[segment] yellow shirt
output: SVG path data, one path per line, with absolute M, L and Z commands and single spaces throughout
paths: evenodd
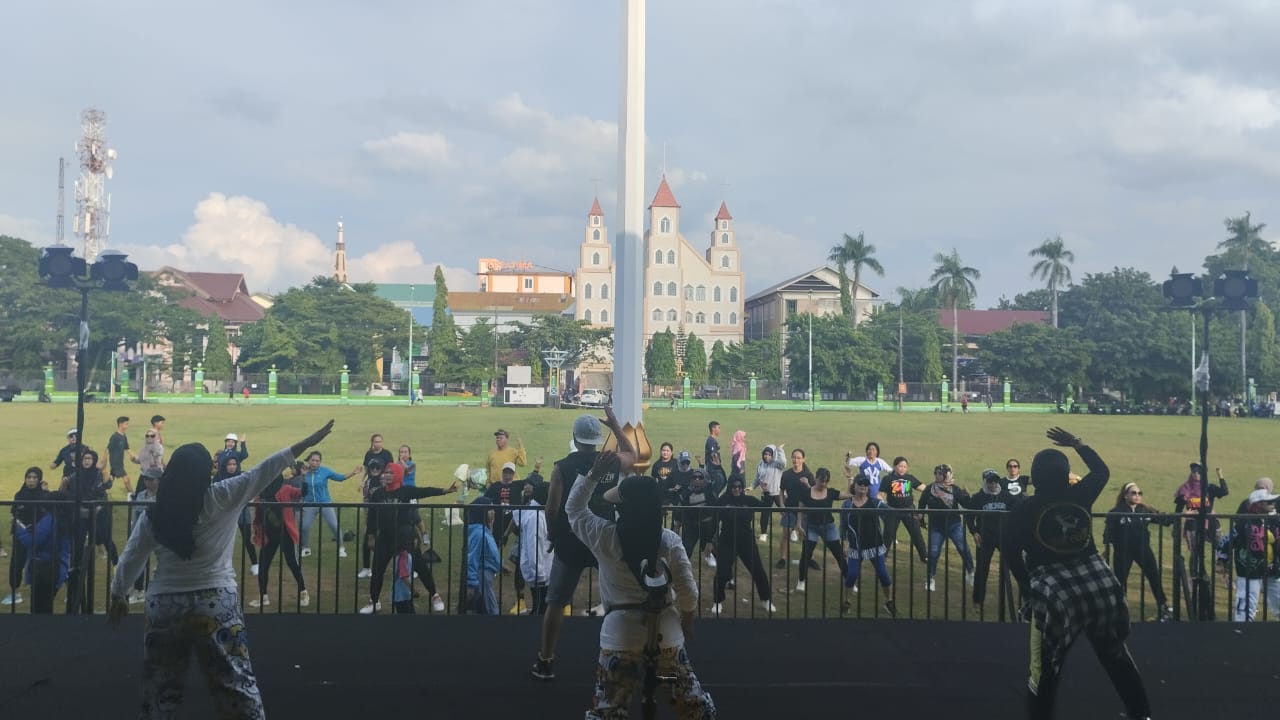
M 486 462 L 486 469 L 489 483 L 496 482 L 501 479 L 501 470 L 503 465 L 508 462 L 512 462 L 521 467 L 527 465 L 527 459 L 525 450 L 521 444 L 517 447 L 507 446 L 503 451 L 496 448 L 488 454 Z

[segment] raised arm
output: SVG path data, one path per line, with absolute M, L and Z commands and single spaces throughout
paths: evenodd
M 238 509 L 244 506 L 276 477 L 293 464 L 294 460 L 306 450 L 322 441 L 332 430 L 335 421 L 331 420 L 318 430 L 287 448 L 280 450 L 247 472 L 211 485 L 209 491 L 211 500 L 216 507 Z
M 618 459 L 621 455 L 608 451 L 598 453 L 594 464 L 586 476 L 576 478 L 565 505 L 565 509 L 572 531 L 586 546 L 594 551 L 600 544 L 603 535 L 613 528 L 615 524 L 598 516 L 590 510 L 588 503 L 598 482 L 621 466 Z

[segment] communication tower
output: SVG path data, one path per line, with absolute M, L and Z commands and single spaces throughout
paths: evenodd
M 106 113 L 95 109 L 87 109 L 82 112 L 82 139 L 75 145 L 80 161 L 81 175 L 75 184 L 77 211 L 73 219 L 73 233 L 83 240 L 83 258 L 91 264 L 106 247 L 110 230 L 110 195 L 106 189 L 106 182 L 112 178 L 113 172 L 111 163 L 116 157 L 116 151 L 106 147 Z

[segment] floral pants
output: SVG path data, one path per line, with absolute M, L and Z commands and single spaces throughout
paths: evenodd
M 630 717 L 630 708 L 634 695 L 643 688 L 645 660 L 643 652 L 628 651 L 601 650 L 598 662 L 596 683 L 592 709 L 585 714 L 586 720 L 625 720 Z M 658 659 L 657 672 L 659 676 L 674 677 L 674 681 L 667 683 L 675 716 L 681 720 L 714 720 L 717 716 L 713 699 L 697 680 L 685 648 L 663 648 Z
M 214 698 L 217 718 L 261 720 L 265 715 L 258 684 L 251 665 L 243 616 L 237 592 L 229 587 L 188 592 L 155 594 L 147 599 L 144 648 L 142 703 L 140 717 L 145 719 L 176 718 L 183 699 L 183 683 L 193 651 Z

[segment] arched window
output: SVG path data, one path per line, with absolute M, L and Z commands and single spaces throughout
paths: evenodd
M 736 312 L 731 312 L 729 316 L 729 324 L 736 326 L 738 321 Z
M 721 268 L 730 268 L 730 260 L 728 255 L 723 255 L 721 258 Z
M 593 292 L 592 291 L 592 286 L 589 282 L 584 285 L 584 299 L 592 299 Z
M 663 292 L 663 286 L 661 282 L 655 282 L 653 285 L 653 296 L 662 296 Z
M 722 245 L 723 244 L 728 244 L 729 242 L 729 235 L 726 233 L 722 233 L 721 238 Z
M 700 285 L 696 287 L 695 298 L 698 301 L 706 301 L 706 289 L 704 285 Z
M 593 241 L 597 241 L 597 243 L 600 239 L 600 233 L 599 229 L 595 229 L 594 231 L 593 229 Z
M 660 249 L 655 251 L 654 262 L 656 264 L 663 264 L 663 253 Z
M 592 219 L 592 224 L 596 226 L 600 225 L 600 217 L 598 216 L 593 216 Z
M 720 223 L 720 227 L 722 230 L 727 229 L 727 220 L 721 220 Z
M 676 259 L 675 254 L 673 250 L 669 250 L 667 253 L 667 264 L 676 264 Z
M 713 324 L 717 325 L 721 325 L 721 313 L 716 311 L 713 315 Z
M 695 322 L 698 324 L 705 324 L 705 313 L 700 312 L 695 315 Z
M 601 256 L 599 252 L 594 252 L 592 258 L 592 265 L 600 265 L 601 260 Z
M 608 323 L 608 310 L 600 310 L 600 323 Z
M 693 300 L 693 286 L 689 285 L 685 285 L 683 290 L 684 294 L 684 299 L 689 301 Z
M 651 315 L 653 321 L 661 321 L 663 317 L 663 310 L 655 308 L 652 312 Z
M 736 286 L 734 287 L 730 287 L 729 294 L 729 302 L 737 302 L 738 298 L 738 290 Z
M 690 325 L 693 321 L 693 317 L 692 312 L 686 311 L 685 316 L 685 323 Z
M 678 297 L 678 290 L 677 286 L 675 282 L 668 282 L 667 287 L 667 295 L 674 297 Z
M 721 288 L 717 285 L 713 290 L 713 300 L 716 302 L 722 302 L 722 297 Z
M 609 285 L 606 283 L 602 283 L 600 290 L 600 299 L 605 300 L 609 299 Z
M 592 322 L 592 313 L 590 309 L 586 309 L 584 312 L 584 320 L 589 323 Z
M 663 233 L 669 233 L 671 226 L 670 220 L 665 217 L 661 219 L 660 226 L 660 231 Z
M 667 315 L 667 320 L 672 322 L 677 321 L 678 317 L 676 310 L 672 309 L 673 310 L 668 310 Z

